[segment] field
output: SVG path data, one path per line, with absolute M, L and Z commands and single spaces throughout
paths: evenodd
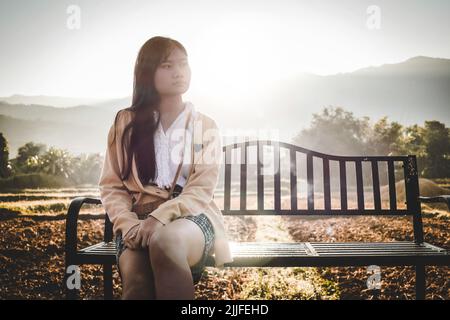
M 99 196 L 95 188 L 21 190 L 0 193 L 0 225 L 2 232 L 0 236 L 0 299 L 62 299 L 62 278 L 64 267 L 64 253 L 65 215 L 71 198 L 78 196 Z M 414 299 L 414 270 L 409 267 L 381 267 L 381 291 L 367 290 L 366 282 L 370 274 L 366 268 L 352 267 L 348 268 L 241 268 L 225 269 L 207 268 L 203 278 L 196 286 L 196 299 Z M 231 241 L 273 241 L 277 242 L 312 241 L 385 241 L 412 240 L 412 219 L 393 217 L 345 217 L 341 218 L 293 217 L 226 217 L 225 222 Z M 450 249 L 450 215 L 444 207 L 423 206 L 425 241 Z M 101 206 L 84 206 L 81 214 L 78 239 L 82 247 L 101 241 L 103 212 Z M 427 267 L 427 299 L 450 299 L 450 267 L 432 267 Z M 83 299 L 102 299 L 102 282 L 100 266 L 82 266 L 81 295 Z M 114 267 L 114 296 L 119 299 L 121 292 L 119 275 Z M 447 187 L 449 182 L 444 180 L 440 186 Z M 249 205 L 255 204 L 255 199 L 249 198 Z

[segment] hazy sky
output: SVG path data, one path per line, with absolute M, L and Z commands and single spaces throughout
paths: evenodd
M 157 35 L 172 37 L 182 43 L 187 49 L 192 72 L 191 91 L 212 93 L 227 90 L 244 94 L 254 86 L 263 86 L 300 72 L 309 72 L 323 75 L 350 71 L 371 65 L 400 62 L 417 55 L 450 58 L 450 1 L 386 0 L 321 1 L 279 0 L 238 1 L 234 0 L 184 1 L 121 1 L 75 1 L 0 0 L 0 35 L 1 39 L 0 62 L 0 97 L 15 94 L 110 98 L 123 97 L 131 94 L 133 68 L 138 50 L 147 39 Z M 74 14 L 67 11 L 71 4 L 80 9 L 80 29 L 72 29 L 67 26 Z M 367 11 L 370 5 L 378 6 L 380 19 L 376 21 L 376 13 Z M 380 29 L 367 27 L 372 26 L 379 24 Z

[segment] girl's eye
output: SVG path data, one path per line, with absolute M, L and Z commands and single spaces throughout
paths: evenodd
M 171 68 L 171 65 L 167 64 L 160 66 L 163 68 L 167 68 L 165 69 Z M 189 64 L 186 62 L 182 63 L 181 64 L 182 67 L 185 67 Z

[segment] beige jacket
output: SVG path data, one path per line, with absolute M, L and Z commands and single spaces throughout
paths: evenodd
M 213 199 L 213 194 L 218 182 L 220 168 L 222 161 L 222 144 L 219 130 L 214 120 L 198 111 L 194 111 L 191 122 L 193 126 L 192 134 L 193 148 L 190 171 L 182 192 L 179 196 L 163 203 L 150 214 L 166 224 L 181 216 L 194 215 L 205 213 L 212 223 L 215 233 L 215 239 L 213 250 L 216 267 L 222 267 L 224 263 L 228 263 L 233 261 L 223 220 L 222 212 Z M 140 222 L 136 213 L 132 212 L 133 205 L 151 202 L 163 197 L 167 197 L 169 192 L 153 185 L 147 185 L 143 186 L 139 179 L 135 160 L 133 156 L 131 172 L 129 176 L 124 182 L 120 177 L 122 169 L 122 157 L 127 156 L 122 153 L 121 139 L 125 126 L 132 120 L 133 112 L 125 109 L 120 111 L 117 121 L 117 129 L 113 123 L 108 133 L 107 146 L 104 163 L 99 181 L 99 186 L 101 201 L 113 225 L 114 234 L 119 232 L 126 235 L 129 230 Z M 116 137 L 114 145 L 110 147 L 114 134 L 116 129 Z

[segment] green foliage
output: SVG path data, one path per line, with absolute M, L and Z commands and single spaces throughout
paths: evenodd
M 365 149 L 367 154 L 378 155 L 382 155 L 403 154 L 404 150 L 404 147 L 402 135 L 403 126 L 396 122 L 389 122 L 387 117 L 384 117 L 378 121 L 370 128 Z
M 73 160 L 68 151 L 51 147 L 46 153 L 39 158 L 39 171 L 52 175 L 63 176 L 67 178 L 72 174 L 73 170 L 72 164 Z
M 83 154 L 73 159 L 72 166 L 72 172 L 71 177 L 74 182 L 78 185 L 83 184 L 97 184 L 99 179 L 101 170 L 103 163 L 103 158 L 97 153 L 95 154 Z
M 444 124 L 437 121 L 426 121 L 424 130 L 423 131 L 423 137 L 425 148 L 425 156 L 423 160 L 424 164 L 423 171 L 423 175 L 430 178 L 450 177 L 450 129 L 446 128 Z M 442 175 L 442 173 L 447 173 L 446 175 Z
M 68 204 L 64 203 L 54 203 L 50 204 L 41 204 L 32 206 L 28 206 L 27 209 L 28 211 L 41 213 L 52 212 L 66 212 L 68 208 Z
M 70 185 L 97 184 L 99 178 L 103 160 L 100 154 L 84 154 L 74 157 L 66 150 L 53 147 L 47 148 L 46 144 L 37 144 L 29 142 L 18 149 L 18 156 L 11 160 L 12 173 L 17 177 L 7 180 L 0 181 L 0 185 L 4 188 L 64 187 Z
M 41 173 L 34 173 L 30 174 L 18 174 L 5 179 L 0 179 L 0 190 L 10 189 L 15 188 L 15 189 L 32 188 L 54 188 L 67 187 L 72 185 L 72 181 L 60 176 L 54 176 Z
M 8 143 L 7 141 L 1 132 L 0 133 L 0 178 L 4 178 L 9 176 L 10 174 L 10 169 L 11 169 L 8 163 L 9 157 L 9 152 Z
M 40 165 L 39 161 L 41 156 L 46 152 L 47 148 L 46 144 L 36 144 L 33 142 L 29 142 L 24 145 L 18 149 L 18 153 L 17 157 L 13 161 L 14 172 L 27 173 L 34 173 L 39 172 L 39 165 Z

